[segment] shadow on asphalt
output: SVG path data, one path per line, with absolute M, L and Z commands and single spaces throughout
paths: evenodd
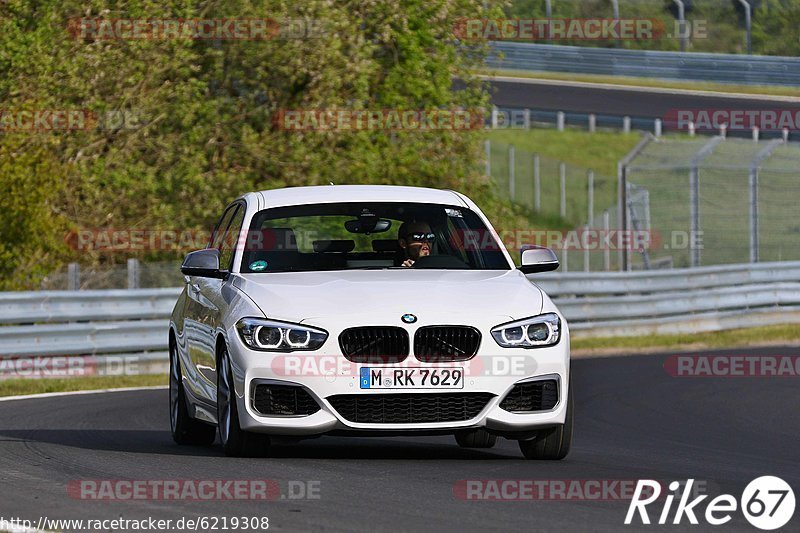
M 265 458 L 386 460 L 506 460 L 523 458 L 504 454 L 507 450 L 502 451 L 463 449 L 448 441 L 453 438 L 443 437 L 441 443 L 424 443 L 382 438 L 359 438 L 321 437 L 290 444 L 281 443 L 271 446 L 265 454 Z M 168 431 L 138 430 L 0 429 L 0 441 L 34 442 L 79 448 L 88 450 L 130 453 L 184 456 L 225 457 L 219 444 L 208 447 L 196 446 L 179 446 L 173 442 Z

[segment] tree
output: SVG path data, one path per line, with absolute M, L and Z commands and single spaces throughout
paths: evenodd
M 38 274 L 75 259 L 87 262 L 121 261 L 122 257 L 72 251 L 62 237 L 67 231 L 82 228 L 209 228 L 227 203 L 247 190 L 325 183 L 399 183 L 461 189 L 481 195 L 490 194 L 487 182 L 480 175 L 481 146 L 478 132 L 416 131 L 295 132 L 275 128 L 275 113 L 285 109 L 388 109 L 477 108 L 488 105 L 488 93 L 470 69 L 482 64 L 483 44 L 460 45 L 452 34 L 459 17 L 485 17 L 484 3 L 461 0 L 338 2 L 315 0 L 292 5 L 282 2 L 214 1 L 210 2 L 134 0 L 120 4 L 95 1 L 19 0 L 0 6 L 0 96 L 5 110 L 87 110 L 100 119 L 99 126 L 75 131 L 0 132 L 0 178 L 5 189 L 18 191 L 4 198 L 2 217 L 0 288 L 34 287 Z M 286 29 L 289 21 L 313 21 L 323 29 L 312 36 L 278 35 L 269 40 L 107 39 L 76 30 L 76 19 L 273 19 Z M 455 76 L 464 82 L 465 90 L 452 91 Z M 105 120 L 107 116 L 128 118 L 125 124 Z

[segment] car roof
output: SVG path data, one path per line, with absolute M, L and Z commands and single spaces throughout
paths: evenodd
M 295 187 L 260 191 L 256 193 L 260 198 L 260 209 L 294 205 L 329 203 L 354 202 L 402 202 L 442 204 L 469 207 L 455 191 L 418 187 L 383 185 L 326 185 L 324 186 L 315 186 Z

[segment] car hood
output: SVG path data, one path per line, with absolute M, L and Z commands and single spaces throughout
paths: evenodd
M 269 318 L 297 322 L 310 321 L 316 318 L 336 319 L 345 323 L 396 323 L 405 313 L 414 313 L 421 323 L 483 322 L 487 320 L 510 320 L 540 314 L 543 303 L 542 292 L 518 270 L 500 271 L 486 271 L 393 269 L 389 270 L 354 270 L 236 275 L 233 283 L 253 300 Z

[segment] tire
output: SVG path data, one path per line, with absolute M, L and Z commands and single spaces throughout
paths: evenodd
M 217 375 L 217 414 L 220 439 L 225 455 L 233 457 L 254 457 L 264 455 L 270 444 L 268 436 L 242 430 L 239 421 L 238 408 L 232 386 L 233 382 L 232 369 L 227 349 L 223 347 L 220 354 Z
M 190 417 L 187 405 L 187 400 L 183 386 L 181 370 L 175 343 L 171 340 L 169 344 L 170 362 L 170 384 L 169 388 L 170 408 L 170 421 L 172 437 L 175 442 L 180 445 L 210 445 L 214 442 L 216 435 L 216 427 L 202 422 Z
M 533 440 L 518 440 L 520 449 L 525 458 L 535 460 L 560 460 L 565 458 L 568 454 L 570 450 L 573 431 L 574 398 L 570 379 L 567 403 L 567 409 L 565 423 L 556 427 L 540 431 Z
M 483 429 L 460 431 L 455 434 L 455 439 L 458 445 L 463 448 L 482 448 L 486 449 L 491 448 L 496 444 L 497 436 L 489 433 L 489 432 Z

